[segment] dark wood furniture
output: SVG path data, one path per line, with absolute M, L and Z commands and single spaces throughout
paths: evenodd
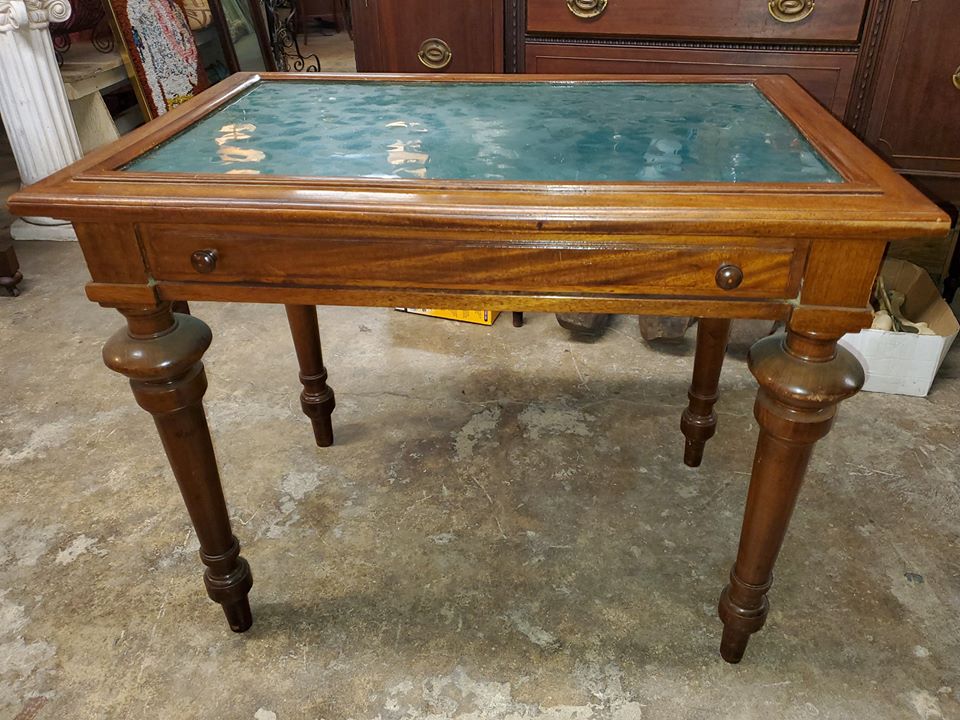
M 729 319 L 703 317 L 699 321 L 697 331 L 697 341 L 692 384 L 688 392 L 689 404 L 681 416 L 681 429 L 686 439 L 683 458 L 686 465 L 697 468 L 701 463 L 706 442 L 716 433 L 717 417 L 713 408 L 718 399 L 719 378 L 730 334 L 731 323 Z
M 0 246 L 0 287 L 12 296 L 18 296 L 20 293 L 18 286 L 23 278 L 20 268 L 18 259 L 12 245 L 7 245 L 4 247 Z
M 867 0 L 833 0 L 814 4 L 811 0 L 717 0 L 707 3 L 694 0 L 507 0 L 509 70 L 532 73 L 732 73 L 736 72 L 789 74 L 838 117 L 843 117 L 852 96 L 862 44 L 861 31 Z
M 70 219 L 75 227 L 92 279 L 86 288 L 89 299 L 120 311 L 127 323 L 103 348 L 106 365 L 130 378 L 136 401 L 153 416 L 199 538 L 207 590 L 237 632 L 251 627 L 251 572 L 232 533 L 202 403 L 206 380 L 201 359 L 212 338 L 209 328 L 196 318 L 170 312 L 173 300 L 285 303 L 297 343 L 306 412 L 311 415 L 320 445 L 332 440 L 328 417 L 334 403 L 322 362 L 314 305 L 407 306 L 694 316 L 703 318 L 688 409 L 683 417 L 686 463 L 696 465 L 716 420 L 712 408 L 730 318 L 784 320 L 788 333 L 760 340 L 749 353 L 749 365 L 760 386 L 755 409 L 760 431 L 737 556 L 718 608 L 724 628 L 720 652 L 728 662 L 740 661 L 750 636 L 765 624 L 772 571 L 815 443 L 830 430 L 840 401 L 856 393 L 864 380 L 861 367 L 836 339 L 870 324 L 868 298 L 888 240 L 943 234 L 948 219 L 786 76 L 668 78 L 672 82 L 752 82 L 799 130 L 844 180 L 838 183 L 628 182 L 544 182 L 260 176 L 125 172 L 121 167 L 257 84 L 260 77 L 236 75 L 189 103 L 10 198 L 14 213 Z M 494 76 L 427 78 L 419 74 L 394 82 L 434 81 L 436 104 L 443 104 L 448 81 L 482 83 L 531 82 Z M 311 78 L 281 73 L 263 77 L 281 83 Z M 608 80 L 655 83 L 666 78 L 618 78 Z M 358 81 L 354 75 L 324 81 Z
M 952 205 L 953 215 L 960 206 L 960 16 L 960 9 L 954 0 L 884 0 L 873 26 L 867 29 L 872 33 L 874 57 L 869 72 L 864 71 L 862 99 L 848 114 L 848 121 L 867 143 L 911 181 L 941 203 Z M 906 246 L 899 242 L 891 246 L 892 253 L 921 265 L 937 279 L 945 277 L 945 289 L 948 294 L 956 288 L 960 271 L 960 256 L 956 256 L 953 273 L 948 270 L 950 257 L 956 250 L 957 234 L 953 233 L 945 238 Z
M 915 183 L 941 199 L 960 205 L 960 29 L 960 12 L 955 0 L 894 0 L 890 5 L 877 55 L 876 66 L 863 112 L 854 118 L 856 128 L 870 145 Z
M 400 72 L 496 73 L 504 71 L 503 32 L 503 0 L 473 0 L 464 3 L 433 0 L 365 0 L 352 3 L 351 7 L 357 67 L 359 72 Z

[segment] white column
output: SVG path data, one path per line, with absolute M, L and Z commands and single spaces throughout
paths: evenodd
M 67 0 L 0 0 L 0 112 L 22 181 L 27 186 L 67 166 L 83 155 L 57 64 L 49 31 L 49 22 L 66 20 L 72 11 Z M 72 227 L 63 221 L 46 218 L 29 217 L 16 221 L 10 230 L 14 239 L 74 239 Z

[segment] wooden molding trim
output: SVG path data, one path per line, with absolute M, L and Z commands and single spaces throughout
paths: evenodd
M 864 27 L 863 37 L 854 83 L 855 93 L 847 112 L 845 124 L 860 136 L 864 136 L 866 119 L 865 110 L 874 93 L 874 79 L 880 56 L 880 50 L 885 33 L 885 28 L 890 15 L 889 10 L 893 0 L 874 0 L 870 6 Z
M 574 45 L 613 47 L 645 47 L 687 49 L 752 50 L 770 52 L 801 52 L 822 53 L 827 52 L 855 54 L 859 51 L 858 45 L 820 44 L 809 43 L 801 44 L 759 42 L 738 42 L 691 40 L 652 39 L 612 37 L 582 37 L 581 36 L 539 35 L 526 37 L 525 44 L 531 45 L 559 43 Z

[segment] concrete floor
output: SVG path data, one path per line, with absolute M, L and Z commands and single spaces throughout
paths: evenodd
M 524 329 L 512 329 L 507 314 L 490 329 L 377 309 L 320 308 L 326 354 L 337 399 L 335 448 L 317 449 L 298 407 L 295 360 L 280 307 L 196 304 L 193 310 L 213 327 L 207 406 L 235 528 L 254 570 L 254 628 L 234 636 L 203 591 L 196 542 L 148 416 L 136 407 L 125 381 L 102 367 L 98 349 L 120 317 L 85 300 L 83 261 L 76 244 L 34 243 L 17 246 L 26 277 L 19 299 L 0 300 L 0 718 L 441 719 L 960 718 L 960 483 L 957 476 L 960 393 L 960 346 L 953 351 L 928 399 L 862 394 L 846 403 L 834 433 L 820 444 L 778 569 L 770 618 L 739 667 L 720 661 L 715 603 L 734 555 L 756 429 L 751 412 L 755 386 L 743 362 L 751 324 L 740 324 L 724 371 L 719 430 L 699 471 L 683 467 L 678 422 L 691 369 L 692 331 L 683 343 L 654 350 L 640 340 L 635 319 L 622 316 L 597 344 L 572 343 L 550 315 L 532 315 Z

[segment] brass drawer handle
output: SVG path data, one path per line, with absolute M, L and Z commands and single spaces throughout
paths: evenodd
M 199 273 L 208 274 L 215 270 L 218 258 L 218 252 L 214 249 L 202 249 L 193 252 L 190 259 L 192 267 Z
M 736 265 L 732 264 L 724 264 L 718 270 L 715 277 L 718 287 L 724 290 L 733 290 L 740 286 L 744 278 L 742 269 Z
M 768 7 L 771 15 L 778 21 L 785 23 L 791 23 L 800 21 L 806 18 L 813 12 L 815 5 L 814 0 L 769 0 Z
M 429 38 L 422 43 L 418 52 L 418 57 L 421 63 L 426 67 L 433 70 L 437 70 L 442 69 L 449 65 L 452 59 L 452 50 L 446 42 L 438 38 Z
M 566 0 L 567 7 L 571 13 L 578 17 L 587 19 L 599 17 L 606 9 L 608 0 Z
M 954 87 L 960 90 L 960 67 L 958 67 L 952 77 L 952 82 Z

